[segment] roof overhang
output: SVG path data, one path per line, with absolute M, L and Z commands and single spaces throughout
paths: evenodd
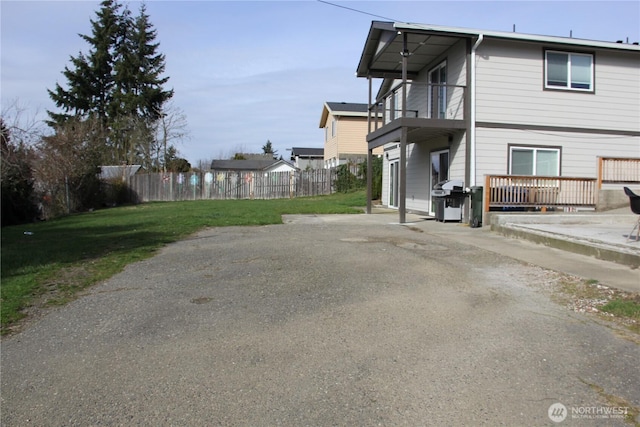
M 373 21 L 366 41 L 356 73 L 357 77 L 366 77 L 390 79 L 398 79 L 402 77 L 402 53 L 404 49 L 403 33 L 407 33 L 407 49 L 410 55 L 410 59 L 407 64 L 407 77 L 412 80 L 424 67 L 446 51 L 463 38 L 471 38 L 471 35 L 459 34 L 448 32 L 431 31 L 409 27 L 405 28 L 402 24 L 387 22 Z
M 620 43 L 596 41 L 566 37 L 546 36 L 508 32 L 488 31 L 471 29 L 420 24 L 400 23 L 373 21 L 369 31 L 356 73 L 357 77 L 363 77 L 393 79 L 398 79 L 402 77 L 402 53 L 404 49 L 403 33 L 407 35 L 407 46 L 410 56 L 407 65 L 407 75 L 410 80 L 421 70 L 440 56 L 456 43 L 464 39 L 476 40 L 481 34 L 485 39 L 490 38 L 553 45 L 572 46 L 595 49 L 608 49 L 640 52 L 640 46 L 626 43 Z

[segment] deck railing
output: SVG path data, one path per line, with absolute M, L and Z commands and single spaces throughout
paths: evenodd
M 595 208 L 597 199 L 597 179 L 593 178 L 527 176 L 507 175 L 488 175 L 486 179 L 485 199 L 484 204 L 485 211 L 495 208 L 542 208 L 540 209 L 563 207 L 580 207 Z
M 602 188 L 602 184 L 636 184 L 640 183 L 640 158 L 624 158 L 598 157 L 598 188 Z
M 464 120 L 464 114 L 465 86 L 441 84 L 432 84 L 420 82 L 406 82 L 407 92 L 406 118 L 444 119 L 453 120 Z M 403 110 L 402 95 L 404 84 L 399 83 L 377 99 L 375 103 L 369 107 L 369 111 L 371 119 L 371 126 L 370 133 L 396 119 L 403 118 Z

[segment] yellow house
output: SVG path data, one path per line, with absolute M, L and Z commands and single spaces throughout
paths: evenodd
M 324 129 L 324 165 L 326 169 L 350 162 L 358 163 L 366 162 L 368 145 L 366 139 L 368 132 L 367 122 L 368 118 L 368 105 L 364 103 L 325 102 L 322 111 L 319 127 Z M 379 147 L 373 151 L 373 155 L 382 155 L 383 147 Z

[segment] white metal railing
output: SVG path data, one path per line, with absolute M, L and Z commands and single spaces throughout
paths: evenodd
M 451 120 L 463 120 L 465 116 L 464 112 L 465 86 L 441 84 L 433 84 L 418 82 L 406 82 L 407 96 L 406 109 L 403 108 L 403 90 L 404 84 L 400 83 L 381 96 L 369 109 L 372 127 L 371 132 L 395 120 L 403 117 L 403 111 L 407 111 L 404 117 L 411 118 L 440 119 Z

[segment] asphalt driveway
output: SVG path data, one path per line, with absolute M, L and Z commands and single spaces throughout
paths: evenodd
M 567 412 L 562 425 L 626 425 L 620 414 L 612 409 L 629 404 L 640 408 L 640 347 L 608 325 L 569 310 L 551 301 L 547 289 L 562 279 L 562 275 L 447 238 L 391 223 L 396 216 L 374 215 L 288 217 L 284 225 L 209 229 L 164 249 L 155 257 L 134 265 L 67 306 L 52 312 L 27 330 L 1 342 L 1 426 L 225 426 L 522 425 L 556 425 L 549 415 L 551 404 L 562 403 Z M 588 417 L 589 408 L 601 408 L 599 417 Z M 555 405 L 555 422 L 562 416 Z

